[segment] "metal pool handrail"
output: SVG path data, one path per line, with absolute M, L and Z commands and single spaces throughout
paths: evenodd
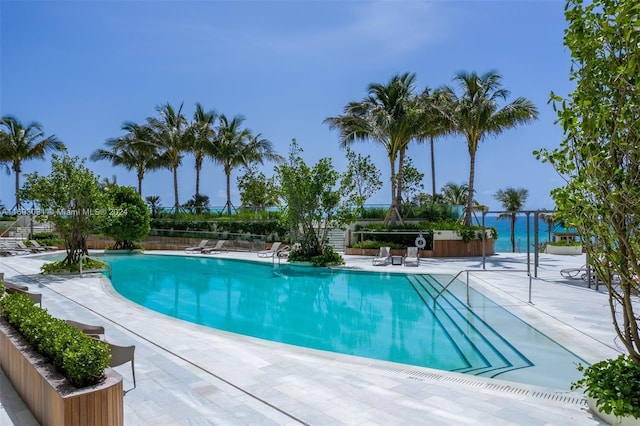
M 528 301 L 529 304 L 532 304 L 531 296 L 532 290 L 532 278 L 531 273 L 527 270 L 501 269 L 494 269 L 490 270 L 484 269 L 466 269 L 458 272 L 442 289 L 434 298 L 434 309 L 437 300 L 447 289 L 462 273 L 466 272 L 466 287 L 467 305 L 470 305 L 469 278 L 469 272 L 525 272 L 529 278 Z

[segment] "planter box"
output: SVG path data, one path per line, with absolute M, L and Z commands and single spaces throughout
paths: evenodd
M 69 384 L 67 380 L 50 365 L 44 359 L 39 353 L 31 348 L 17 331 L 3 319 L 0 319 L 0 365 L 16 390 L 39 423 L 45 426 L 52 425 L 78 426 L 82 425 L 103 426 L 109 425 L 120 426 L 124 424 L 124 409 L 122 376 L 110 368 L 105 370 L 106 379 L 100 384 L 83 388 L 77 388 Z
M 594 398 L 588 396 L 587 399 L 588 405 L 591 411 L 597 415 L 600 418 L 610 425 L 623 426 L 640 426 L 640 419 L 628 416 L 629 417 L 618 417 L 611 414 L 607 414 L 602 412 L 597 408 L 596 401 Z
M 547 244 L 546 249 L 546 254 L 569 255 L 577 255 L 582 254 L 582 245 L 572 246 L 559 246 Z

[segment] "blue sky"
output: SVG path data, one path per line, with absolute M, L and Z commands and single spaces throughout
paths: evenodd
M 388 81 L 394 74 L 415 72 L 419 89 L 452 84 L 457 71 L 497 72 L 503 76 L 503 86 L 511 91 L 509 102 L 522 95 L 535 103 L 540 112 L 539 121 L 484 140 L 478 148 L 476 170 L 476 200 L 494 209 L 500 208 L 492 194 L 509 186 L 529 189 L 528 209 L 555 207 L 548 192 L 563 182 L 550 166 L 535 160 L 532 150 L 557 146 L 563 135 L 548 99 L 551 91 L 565 96 L 573 89 L 568 77 L 571 56 L 563 44 L 564 18 L 562 1 L 312 1 L 298 0 L 258 1 L 159 1 L 155 0 L 61 1 L 0 0 L 0 115 L 13 114 L 24 122 L 36 120 L 68 146 L 70 154 L 88 158 L 106 139 L 124 134 L 120 129 L 124 121 L 144 122 L 147 117 L 156 115 L 155 107 L 168 102 L 175 106 L 182 104 L 189 119 L 197 103 L 231 117 L 239 113 L 246 118 L 245 126 L 271 141 L 280 155 L 287 156 L 291 139 L 296 138 L 309 165 L 324 157 L 331 157 L 336 170 L 344 171 L 347 164 L 336 133 L 322 123 L 325 118 L 341 114 L 346 103 L 364 99 L 368 83 Z M 436 141 L 436 183 L 438 190 L 449 181 L 460 185 L 468 180 L 469 158 L 464 138 L 456 136 Z M 201 192 L 210 197 L 212 206 L 225 204 L 225 179 L 221 167 L 207 160 L 202 175 Z M 159 195 L 166 206 L 173 203 L 171 171 L 161 170 L 146 174 L 142 196 Z M 135 174 L 101 161 L 86 163 L 100 178 L 116 176 L 119 184 L 136 185 Z M 192 156 L 186 156 L 179 172 L 180 202 L 185 202 L 196 192 Z M 425 193 L 431 190 L 429 146 L 413 144 L 407 153 L 424 176 Z M 374 143 L 355 143 L 353 150 L 373 157 L 385 183 L 389 180 L 388 160 L 382 148 Z M 14 200 L 14 176 L 0 175 L 0 201 L 11 207 Z M 23 171 L 49 173 L 49 159 L 25 162 Z M 388 183 L 368 203 L 389 203 L 390 196 Z M 240 205 L 233 174 L 232 202 Z M 273 163 L 261 167 L 267 176 L 273 175 Z

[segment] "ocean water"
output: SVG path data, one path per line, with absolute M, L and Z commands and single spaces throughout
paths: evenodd
M 498 234 L 498 238 L 495 242 L 495 252 L 512 252 L 512 247 L 510 237 L 510 220 L 507 218 L 499 219 L 494 215 L 487 215 L 485 218 L 485 226 L 497 228 Z M 522 253 L 527 252 L 527 216 L 523 214 L 517 216 L 515 228 L 515 252 Z M 556 225 L 550 229 L 546 222 L 539 220 L 539 243 L 547 242 L 553 238 L 553 234 L 557 232 L 563 232 L 564 228 L 560 227 Z M 534 252 L 534 218 L 532 213 L 529 218 L 529 235 L 530 251 Z M 480 216 L 478 220 L 482 220 Z

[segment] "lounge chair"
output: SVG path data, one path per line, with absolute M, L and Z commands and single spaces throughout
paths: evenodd
M 257 257 L 274 257 L 278 252 L 280 248 L 281 242 L 277 241 L 277 242 L 272 243 L 271 248 L 266 250 L 259 251 L 257 255 L 259 256 Z
M 406 255 L 404 259 L 404 265 L 407 266 L 419 266 L 420 259 L 419 254 L 418 247 L 409 247 L 408 246 Z
M 98 340 L 103 340 L 102 337 L 105 333 L 104 327 L 97 325 L 91 325 L 71 320 L 65 320 L 67 324 L 68 324 L 80 330 L 84 333 L 88 335 L 100 339 Z
M 568 279 L 586 279 L 588 272 L 589 272 L 585 264 L 579 268 L 569 268 L 561 269 L 560 272 L 561 276 Z
M 202 251 L 206 246 L 208 244 L 208 240 L 204 239 L 206 240 L 201 240 L 201 241 L 198 246 L 190 247 L 185 248 L 185 252 L 188 253 L 197 253 L 202 252 Z
M 221 250 L 223 246 L 227 241 L 228 240 L 218 240 L 214 246 L 206 247 L 205 247 L 201 249 L 201 253 L 206 254 L 215 254 L 220 253 Z
M 34 247 L 40 249 L 41 249 L 44 251 L 57 251 L 59 247 L 55 246 L 44 246 L 40 244 L 37 240 L 29 240 L 33 248 Z
M 20 241 L 16 241 L 15 243 L 18 249 L 19 249 L 23 251 L 27 251 L 33 253 L 38 253 L 43 252 L 47 249 L 42 248 L 38 248 L 34 246 L 29 247 L 24 244 L 24 243 Z
M 134 389 L 136 386 L 135 371 L 134 367 L 134 363 L 135 345 L 127 346 L 120 346 L 106 341 L 110 348 L 111 357 L 109 367 L 115 367 L 124 364 L 127 362 L 131 362 L 132 373 L 133 377 Z
M 372 263 L 374 265 L 384 265 L 384 266 L 388 265 L 391 261 L 390 247 L 386 246 L 384 247 L 380 247 L 379 252 L 377 256 L 373 258 Z

